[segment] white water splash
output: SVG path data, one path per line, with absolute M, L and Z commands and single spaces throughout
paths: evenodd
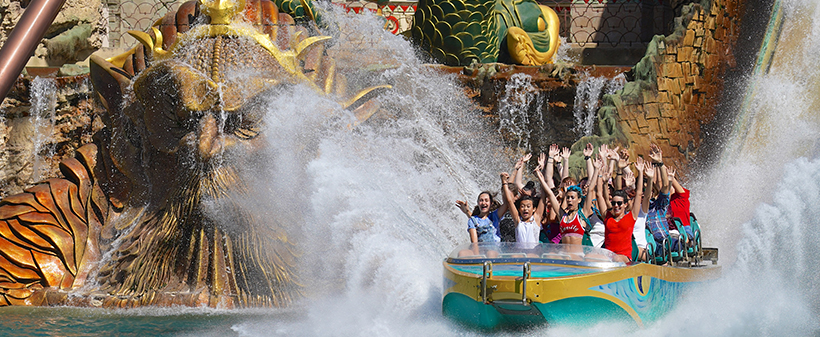
M 54 145 L 49 143 L 54 137 L 55 111 L 57 103 L 57 91 L 56 84 L 53 78 L 49 78 L 35 77 L 31 82 L 31 107 L 30 114 L 34 117 L 33 126 L 34 137 L 32 141 L 32 173 L 30 180 L 32 182 L 37 182 L 49 177 L 50 165 L 46 162 L 46 158 L 52 157 L 54 153 Z
M 532 82 L 531 76 L 521 73 L 516 73 L 507 81 L 504 90 L 504 95 L 498 100 L 499 133 L 516 141 L 519 148 L 529 148 L 531 130 L 538 130 L 543 129 L 545 111 L 548 107 L 547 97 L 538 90 Z
M 595 118 L 600 107 L 601 99 L 604 94 L 612 94 L 622 89 L 625 83 L 625 77 L 620 74 L 611 79 L 602 76 L 598 77 L 592 76 L 585 74 L 576 88 L 576 94 L 574 102 L 573 114 L 575 119 L 575 130 L 579 138 L 592 135 L 594 127 Z

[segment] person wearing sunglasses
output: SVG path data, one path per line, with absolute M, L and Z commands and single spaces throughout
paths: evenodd
M 605 220 L 605 232 L 604 247 L 609 250 L 617 254 L 615 260 L 626 263 L 631 262 L 632 248 L 632 233 L 641 207 L 643 190 L 645 165 L 642 163 L 637 163 L 636 168 L 638 172 L 637 185 L 635 197 L 631 204 L 626 192 L 622 190 L 618 190 L 612 193 L 610 200 L 609 209 L 606 213 Z M 651 184 L 652 177 L 654 176 L 654 169 L 650 165 L 650 170 L 645 172 Z

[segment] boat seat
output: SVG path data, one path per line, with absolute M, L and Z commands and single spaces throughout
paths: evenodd
M 694 238 L 690 238 L 688 234 L 685 229 L 681 219 L 677 217 L 673 217 L 672 220 L 677 228 L 680 235 L 678 247 L 674 251 L 676 254 L 677 259 L 686 259 L 693 258 L 696 252 L 693 247 L 691 247 L 686 243 L 690 242 Z
M 649 228 L 645 228 L 645 232 L 647 244 L 646 251 L 647 249 L 647 254 L 648 262 L 654 264 L 664 264 L 666 261 L 666 255 L 662 254 L 658 255 L 657 252 L 658 245 L 654 238 L 654 237 Z
M 690 225 L 692 226 L 693 236 L 694 236 L 693 241 L 696 252 L 700 255 L 702 253 L 701 232 L 696 216 L 690 212 Z

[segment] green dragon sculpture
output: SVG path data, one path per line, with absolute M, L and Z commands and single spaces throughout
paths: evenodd
M 557 14 L 549 6 L 540 5 L 533 0 L 420 0 L 411 30 L 411 39 L 437 61 L 447 65 L 458 66 L 468 65 L 475 60 L 481 63 L 501 62 L 528 65 L 539 65 L 551 63 L 560 41 L 558 36 L 559 22 Z

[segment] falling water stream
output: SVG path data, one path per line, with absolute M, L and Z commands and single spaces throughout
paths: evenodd
M 620 74 L 611 79 L 604 76 L 591 76 L 588 74 L 584 74 L 576 89 L 576 94 L 574 102 L 573 114 L 575 121 L 575 130 L 579 138 L 586 136 L 592 136 L 597 112 L 600 107 L 601 100 L 604 94 L 612 94 L 622 89 L 626 81 L 624 75 Z
M 36 77 L 31 83 L 31 114 L 33 118 L 33 123 L 32 156 L 31 160 L 32 166 L 32 174 L 29 181 L 36 182 L 48 178 L 50 164 L 45 161 L 52 156 L 54 151 L 53 146 L 50 142 L 53 138 L 55 118 L 55 109 L 57 102 L 56 84 L 53 78 Z
M 383 72 L 380 79 L 393 84 L 395 88 L 381 97 L 383 109 L 390 112 L 351 130 L 348 126 L 354 117 L 334 103 L 297 86 L 268 98 L 265 135 L 270 148 L 264 156 L 241 160 L 242 174 L 253 190 L 246 207 L 261 216 L 274 217 L 285 212 L 297 214 L 304 221 L 292 225 L 303 251 L 299 261 L 302 281 L 308 297 L 289 309 L 226 310 L 198 308 L 143 308 L 130 310 L 6 308 L 0 330 L 3 334 L 107 335 L 370 336 L 443 336 L 479 334 L 452 324 L 441 316 L 441 260 L 454 246 L 467 240 L 465 217 L 452 205 L 455 199 L 474 201 L 479 191 L 498 186 L 497 172 L 507 169 L 511 161 L 500 154 L 497 133 L 486 126 L 452 77 L 424 67 L 403 39 L 384 33 L 376 47 L 392 49 L 397 66 Z M 769 72 L 748 80 L 760 88 L 750 104 L 754 122 L 741 146 L 726 146 L 733 152 L 689 181 L 694 209 L 703 227 L 705 245 L 719 247 L 725 276 L 682 298 L 676 310 L 660 321 L 639 330 L 626 326 L 565 327 L 498 333 L 502 335 L 644 335 L 648 336 L 811 335 L 820 333 L 817 251 L 820 195 L 820 160 L 817 147 L 820 46 L 820 7 L 810 0 L 783 0 L 788 19 L 780 40 L 789 48 L 780 51 Z M 380 31 L 381 23 L 373 17 L 325 16 L 330 20 L 346 20 L 363 30 Z

